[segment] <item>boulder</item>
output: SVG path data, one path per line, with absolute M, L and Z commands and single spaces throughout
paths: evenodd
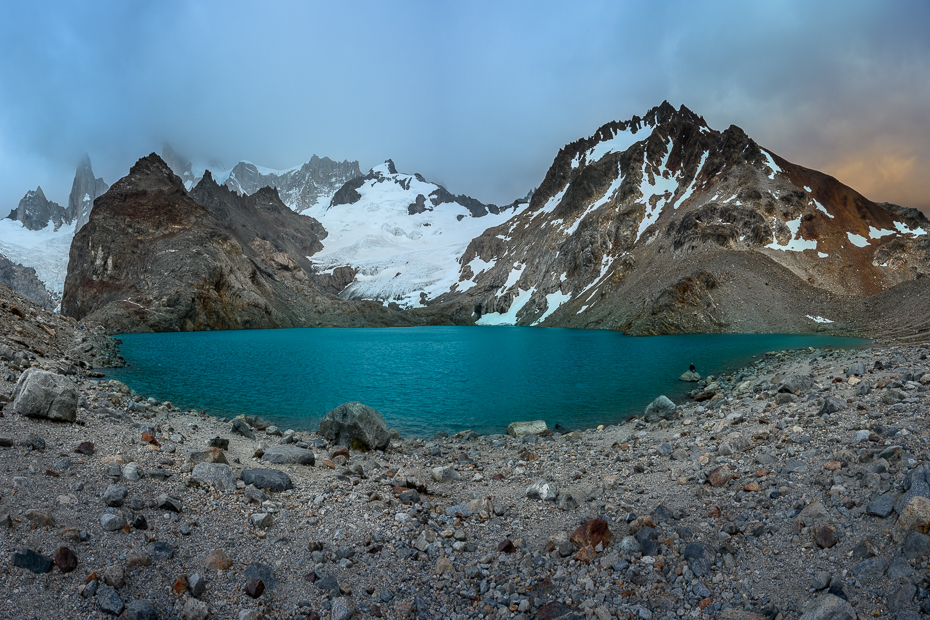
M 806 392 L 810 390 L 814 387 L 815 383 L 811 377 L 806 375 L 795 374 L 786 377 L 778 385 L 776 391 L 780 393 L 785 392 L 795 394 Z
M 74 422 L 77 414 L 78 392 L 73 383 L 66 377 L 34 368 L 29 368 L 19 378 L 12 395 L 12 411 L 17 414 L 30 417 L 50 419 L 55 421 Z
M 257 468 L 255 469 L 246 469 L 241 472 L 241 478 L 247 485 L 249 484 L 261 489 L 266 489 L 272 492 L 281 492 L 293 488 L 293 484 L 289 476 L 285 473 L 277 470 Z
M 722 456 L 729 456 L 745 450 L 750 447 L 751 443 L 749 439 L 737 432 L 734 432 L 727 435 L 720 443 L 718 449 L 718 454 Z
M 904 542 L 909 534 L 915 531 L 925 535 L 930 529 L 930 500 L 922 496 L 913 496 L 904 507 L 892 532 L 893 539 L 899 544 Z
M 261 459 L 262 461 L 276 464 L 290 464 L 309 465 L 311 466 L 315 464 L 315 456 L 313 451 L 295 446 L 285 445 L 279 445 L 266 449 L 263 454 Z
M 853 607 L 846 601 L 832 594 L 827 593 L 807 603 L 804 613 L 800 616 L 799 620 L 856 620 L 857 616 Z
M 848 407 L 847 403 L 843 400 L 833 397 L 827 397 L 818 413 L 819 416 L 835 413 L 839 411 L 847 409 Z
M 679 381 L 688 382 L 697 382 L 701 380 L 701 375 L 695 371 L 688 370 L 679 377 Z
M 535 481 L 527 488 L 526 495 L 528 498 L 541 500 L 544 501 L 555 501 L 558 496 L 558 489 L 556 485 L 541 479 Z
M 520 438 L 529 435 L 545 435 L 549 430 L 545 421 L 541 420 L 531 421 L 513 422 L 509 424 L 506 430 L 507 434 L 517 438 Z
M 374 409 L 358 402 L 347 402 L 328 412 L 320 422 L 319 432 L 329 440 L 342 445 L 382 450 L 388 447 L 391 437 L 389 430 L 381 414 Z
M 202 462 L 195 465 L 191 474 L 191 479 L 196 481 L 204 485 L 211 485 L 217 490 L 223 492 L 234 492 L 237 488 L 234 474 L 230 466 L 226 464 Z
M 645 421 L 650 422 L 656 422 L 662 419 L 675 419 L 677 416 L 676 407 L 674 403 L 664 395 L 657 398 L 646 407 L 644 414 Z

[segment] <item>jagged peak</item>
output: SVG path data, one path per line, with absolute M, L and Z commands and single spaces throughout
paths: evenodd
M 164 160 L 157 153 L 153 152 L 138 160 L 130 169 L 129 174 L 115 183 L 113 187 L 117 192 L 131 191 L 146 185 L 148 189 L 168 189 L 170 186 L 185 192 L 183 181 L 175 174 Z

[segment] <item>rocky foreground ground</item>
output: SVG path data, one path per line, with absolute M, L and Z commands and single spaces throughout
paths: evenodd
M 83 368 L 113 357 L 104 340 L 68 321 L 7 297 L 0 305 L 0 400 L 10 402 L 25 368 L 45 369 L 76 389 L 76 419 L 66 423 L 22 416 L 7 402 L 0 417 L 0 616 L 14 618 L 470 618 L 762 618 L 803 619 L 917 618 L 929 610 L 930 526 L 930 468 L 927 460 L 930 348 L 884 345 L 852 351 L 808 350 L 770 354 L 748 368 L 695 383 L 694 399 L 663 409 L 661 401 L 647 415 L 620 425 L 547 436 L 441 436 L 428 440 L 391 438 L 386 450 L 358 451 L 307 432 L 281 431 L 263 419 L 220 420 L 149 399 Z

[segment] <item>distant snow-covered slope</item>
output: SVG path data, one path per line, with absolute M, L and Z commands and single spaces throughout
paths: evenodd
M 471 240 L 489 228 L 502 224 L 526 207 L 528 201 L 518 201 L 504 208 L 484 204 L 466 196 L 454 196 L 441 186 L 428 182 L 421 175 L 399 173 L 389 159 L 385 164 L 373 168 L 368 175 L 348 183 L 338 192 L 329 206 L 317 205 L 304 213 L 320 221 L 328 234 L 323 241 L 324 249 L 310 259 L 321 273 L 330 273 L 338 267 L 351 267 L 356 277 L 339 295 L 348 299 L 372 299 L 405 307 L 420 307 L 427 301 L 450 289 L 458 280 L 459 259 Z
M 75 223 L 65 224 L 56 230 L 52 223 L 39 230 L 29 230 L 21 222 L 11 219 L 2 219 L 0 223 L 0 253 L 11 261 L 35 269 L 37 275 L 56 299 L 60 299 L 66 274 L 70 247 L 75 231 Z

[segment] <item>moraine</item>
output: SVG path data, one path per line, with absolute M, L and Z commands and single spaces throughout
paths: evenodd
M 660 393 L 682 404 L 695 385 L 676 380 L 694 362 L 702 376 L 735 371 L 770 351 L 811 347 L 859 347 L 867 340 L 807 335 L 692 335 L 633 338 L 614 331 L 557 329 L 450 327 L 374 329 L 294 329 L 123 335 L 122 354 L 130 364 L 127 368 L 107 370 L 107 377 L 119 379 L 141 394 L 173 402 L 177 406 L 201 409 L 218 416 L 262 415 L 284 428 L 316 428 L 322 415 L 343 402 L 358 400 L 380 411 L 389 425 L 405 436 L 427 437 L 438 431 L 455 432 L 470 429 L 482 434 L 503 433 L 510 421 L 540 419 L 575 430 L 616 423 L 638 413 Z

